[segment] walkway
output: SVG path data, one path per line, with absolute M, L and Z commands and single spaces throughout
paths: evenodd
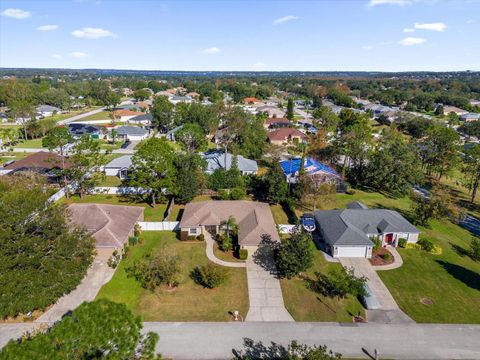
M 93 301 L 95 298 L 101 287 L 111 279 L 115 271 L 115 269 L 110 268 L 107 264 L 108 256 L 103 257 L 97 256 L 87 272 L 87 274 L 80 284 L 78 285 L 76 289 L 61 298 L 47 311 L 35 321 L 39 323 L 48 322 L 55 322 L 61 319 L 64 314 L 76 308 L 85 301 Z
M 402 266 L 403 264 L 403 260 L 401 256 L 398 252 L 396 248 L 392 246 L 388 246 L 387 249 L 392 255 L 394 259 L 394 260 L 391 264 L 378 266 L 372 266 L 375 271 L 388 270 L 390 270 L 398 268 Z
M 266 246 L 261 246 L 254 254 L 250 254 L 246 262 L 247 272 L 248 287 L 250 306 L 245 321 L 249 322 L 260 321 L 268 322 L 273 321 L 282 321 L 293 322 L 294 320 L 285 307 L 277 271 L 273 258 L 273 254 L 270 248 Z
M 279 322 L 273 323 L 247 323 L 231 323 L 144 323 L 144 331 L 155 331 L 159 336 L 156 350 L 166 358 L 183 359 L 232 359 L 236 351 L 244 350 L 244 339 L 251 339 L 256 343 L 260 341 L 267 347 L 273 342 L 286 346 L 292 340 L 311 345 L 325 345 L 334 351 L 342 353 L 345 358 L 368 358 L 366 352 L 372 355 L 377 348 L 381 359 L 480 359 L 480 325 L 424 324 L 391 325 L 379 324 L 356 324 Z M 248 348 L 257 359 L 262 347 L 257 345 Z
M 246 266 L 245 262 L 229 262 L 218 259 L 214 254 L 213 247 L 215 242 L 211 236 L 208 232 L 204 232 L 205 239 L 206 245 L 206 254 L 208 259 L 214 263 L 223 266 L 227 267 L 240 268 L 245 268 Z

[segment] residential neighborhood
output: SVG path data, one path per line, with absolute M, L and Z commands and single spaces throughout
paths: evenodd
M 371 0 L 337 2 L 301 2 L 264 0 L 252 7 L 238 0 L 209 2 L 85 1 L 61 3 L 4 0 L 0 5 L 0 347 L 0 359 L 480 359 L 480 67 L 478 50 L 463 38 L 475 38 L 477 3 L 468 1 L 442 2 Z M 458 51 L 469 45 L 466 61 L 458 60 Z M 28 59 L 25 45 L 37 60 Z M 327 41 L 313 37 L 329 33 Z M 444 55 L 433 60 L 434 50 Z M 455 57 L 444 49 L 454 47 Z

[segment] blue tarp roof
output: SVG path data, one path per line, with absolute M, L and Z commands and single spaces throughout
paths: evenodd
M 304 168 L 308 174 L 313 174 L 319 172 L 324 172 L 332 175 L 337 177 L 341 177 L 335 170 L 328 166 L 311 158 L 306 158 L 304 164 Z M 301 158 L 297 158 L 295 159 L 280 161 L 280 164 L 286 176 L 294 174 L 300 171 L 301 163 Z

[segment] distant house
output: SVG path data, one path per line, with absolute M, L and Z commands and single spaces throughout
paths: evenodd
M 454 106 L 444 106 L 443 111 L 443 115 L 447 115 L 451 113 L 455 113 L 456 115 L 460 116 L 468 114 L 468 111 L 462 109 Z
M 41 105 L 36 108 L 36 111 L 38 115 L 45 117 L 49 117 L 55 114 L 60 114 L 62 110 L 59 108 L 54 106 L 46 105 Z
M 305 134 L 294 128 L 290 128 L 280 128 L 268 133 L 268 140 L 273 144 L 277 145 L 281 145 L 289 143 L 302 143 L 308 141 L 308 136 Z
M 65 161 L 65 168 L 63 165 L 61 156 L 55 153 L 51 152 L 40 151 L 32 154 L 22 159 L 10 163 L 0 170 L 0 174 L 24 172 L 33 172 L 47 177 L 52 180 L 56 180 L 58 177 L 58 170 L 70 167 L 68 160 Z
M 188 203 L 185 208 L 180 224 L 181 232 L 185 233 L 189 236 L 196 236 L 207 233 L 212 234 L 217 234 L 226 232 L 226 228 L 223 224 L 230 216 L 234 217 L 238 227 L 238 244 L 242 249 L 247 249 L 252 253 L 256 250 L 264 238 L 269 237 L 272 241 L 279 242 L 280 240 L 272 214 L 269 205 L 265 203 L 253 201 L 204 201 Z
M 138 115 L 133 117 L 128 120 L 127 119 L 127 123 L 132 123 L 146 125 L 150 125 L 152 121 L 153 117 L 152 114 L 148 113 L 146 114 Z
M 267 113 L 268 117 L 271 118 L 275 117 L 278 118 L 282 118 L 286 115 L 285 111 L 277 106 L 265 105 L 263 105 L 256 108 L 257 113 Z
M 116 130 L 120 138 L 124 140 L 135 141 L 140 141 L 145 139 L 148 137 L 149 133 L 145 128 L 137 126 L 121 126 L 116 129 Z
M 193 98 L 187 95 L 185 96 L 173 95 L 175 96 L 171 96 L 169 99 L 170 102 L 175 105 L 182 102 L 185 103 L 189 103 L 193 102 Z
M 84 123 L 69 123 L 68 125 L 68 129 L 71 134 L 74 138 L 78 138 L 84 136 L 84 135 L 88 135 L 95 139 L 99 139 L 101 134 L 101 129 L 100 127 Z
M 415 243 L 417 242 L 420 231 L 416 228 L 396 211 L 384 209 L 370 209 L 361 202 L 354 202 L 347 205 L 347 209 L 316 211 L 314 214 L 317 231 L 331 253 L 333 257 L 363 257 L 370 258 L 372 255 L 373 243 L 372 239 L 376 237 L 381 241 L 382 246 L 398 246 L 398 241 L 403 238 L 409 243 Z
M 123 180 L 128 178 L 128 172 L 132 165 L 132 155 L 125 155 L 114 159 L 106 165 L 103 168 L 105 175 L 110 176 L 116 176 Z
M 264 128 L 267 129 L 272 129 L 282 127 L 289 127 L 291 124 L 290 120 L 289 120 L 285 118 L 269 117 L 271 118 L 267 118 L 264 123 Z
M 261 101 L 254 97 L 247 97 L 243 99 L 243 103 L 246 104 L 254 104 L 261 103 Z
M 306 158 L 304 161 L 303 168 L 306 173 L 310 176 L 315 183 L 330 183 L 338 185 L 341 180 L 341 176 L 334 169 L 327 165 L 315 160 L 311 158 Z M 297 158 L 293 159 L 281 161 L 280 160 L 280 164 L 287 180 L 287 182 L 292 183 L 296 183 L 301 170 L 302 160 L 301 158 Z
M 476 113 L 467 113 L 465 114 L 460 116 L 460 120 L 463 121 L 467 122 L 478 121 L 480 118 L 480 114 Z
M 231 168 L 233 157 L 231 153 L 227 153 L 225 158 L 225 155 L 222 150 L 213 150 L 203 154 L 203 159 L 207 162 L 206 173 L 211 174 L 217 170 L 223 168 L 225 169 L 225 160 L 226 162 L 226 170 L 229 170 Z M 238 168 L 242 175 L 256 174 L 258 171 L 258 166 L 256 161 L 254 160 L 247 159 L 240 155 L 237 155 L 237 164 Z
M 114 110 L 114 114 L 116 118 L 117 118 L 121 121 L 128 121 L 133 118 L 141 115 L 145 115 L 145 113 L 144 112 L 128 110 L 129 109 L 122 109 L 118 110 Z

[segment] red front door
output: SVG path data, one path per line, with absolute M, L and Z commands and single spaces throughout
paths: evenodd
M 386 234 L 385 237 L 385 243 L 389 245 L 391 245 L 393 242 L 393 234 Z

